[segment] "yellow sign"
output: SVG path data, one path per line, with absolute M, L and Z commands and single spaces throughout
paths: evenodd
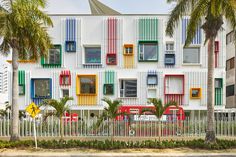
M 31 116 L 33 118 L 41 111 L 37 105 L 33 102 L 26 108 L 26 110 Z

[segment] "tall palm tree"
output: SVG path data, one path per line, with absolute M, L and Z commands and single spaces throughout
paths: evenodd
M 167 35 L 172 36 L 174 32 L 174 28 L 178 25 L 181 17 L 185 15 L 189 15 L 190 19 L 189 23 L 187 27 L 187 37 L 185 42 L 185 46 L 189 46 L 193 39 L 195 35 L 195 33 L 200 21 L 204 18 L 204 22 L 201 27 L 205 33 L 205 44 L 208 43 L 208 66 L 207 97 L 207 128 L 205 140 L 208 143 L 214 143 L 216 140 L 214 128 L 214 43 L 217 35 L 223 24 L 223 17 L 231 24 L 234 32 L 236 28 L 236 0 L 167 0 L 167 2 L 176 2 L 176 6 L 172 11 L 169 18 L 167 25 L 166 30 Z
M 154 98 L 150 98 L 152 99 L 149 99 L 147 103 L 153 105 L 154 105 L 154 106 L 153 110 L 152 108 L 143 108 L 141 112 L 141 114 L 145 113 L 146 112 L 150 112 L 158 118 L 158 134 L 159 140 L 160 142 L 161 132 L 161 119 L 164 113 L 168 107 L 173 106 L 174 106 L 178 108 L 178 106 L 176 102 L 172 101 L 168 103 L 164 104 L 163 104 L 161 99 Z
M 51 45 L 51 41 L 46 29 L 47 26 L 52 26 L 52 22 L 50 18 L 42 10 L 46 4 L 46 0 L 0 0 L 0 35 L 2 40 L 0 44 L 0 53 L 7 55 L 12 50 L 12 87 L 12 119 L 11 136 L 10 140 L 14 141 L 19 140 L 18 125 L 19 106 L 18 105 L 18 58 L 28 58 L 30 56 L 36 60 L 41 56 L 47 56 L 47 51 Z
M 113 136 L 114 136 L 113 132 L 114 128 L 114 124 L 116 117 L 123 115 L 129 116 L 128 115 L 128 114 L 124 112 L 119 112 L 119 109 L 122 105 L 122 101 L 120 100 L 112 100 L 109 98 L 103 98 L 102 101 L 104 101 L 108 106 L 104 108 L 104 110 L 100 117 L 99 118 L 97 123 L 97 127 L 99 127 L 103 121 L 104 119 L 108 119 L 108 121 L 111 121 L 111 135 L 110 133 L 111 137 L 112 142 L 113 140 Z
M 67 103 L 68 101 L 73 100 L 73 97 L 69 97 L 67 96 L 62 98 L 61 97 L 60 101 L 53 99 L 44 100 L 42 104 L 40 105 L 43 106 L 49 106 L 53 108 L 54 110 L 51 112 L 46 113 L 44 116 L 44 121 L 50 116 L 54 116 L 58 118 L 60 122 L 60 133 L 61 139 L 63 139 L 64 133 L 63 121 L 63 117 L 65 112 L 69 111 L 69 109 L 70 109 L 68 104 Z

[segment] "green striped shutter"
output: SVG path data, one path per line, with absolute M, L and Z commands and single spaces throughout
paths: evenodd
M 25 71 L 23 70 L 19 70 L 18 73 L 18 84 L 20 88 L 23 88 L 22 92 L 19 91 L 19 95 L 24 95 L 25 93 Z
M 113 71 L 105 71 L 105 76 L 103 90 L 104 95 L 113 95 L 114 93 L 114 82 L 115 72 Z M 111 85 L 113 89 L 112 94 L 108 94 L 106 90 L 106 86 L 110 86 L 111 88 Z
M 143 19 L 139 19 L 138 23 L 139 27 L 139 41 L 158 41 L 158 19 L 156 18 L 141 18 Z

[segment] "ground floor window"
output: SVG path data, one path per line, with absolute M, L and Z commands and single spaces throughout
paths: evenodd
M 62 97 L 67 97 L 65 96 L 69 97 L 69 89 L 62 89 Z
M 52 86 L 51 79 L 33 79 L 32 82 L 32 94 L 33 98 L 51 98 L 51 94 Z
M 78 75 L 78 94 L 96 94 L 96 83 L 97 85 L 96 80 L 96 75 Z
M 137 97 L 137 80 L 134 79 L 130 80 L 132 79 L 128 80 L 122 80 L 124 79 L 120 80 L 120 97 Z
M 226 87 L 226 97 L 229 97 L 234 95 L 234 85 L 230 85 Z

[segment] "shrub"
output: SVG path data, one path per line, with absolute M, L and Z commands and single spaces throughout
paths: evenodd
M 130 148 L 128 149 L 137 148 L 153 148 L 153 149 L 157 148 L 161 149 L 170 148 L 184 148 L 182 147 L 196 149 L 194 148 L 203 149 L 225 149 L 236 148 L 236 140 L 219 140 L 218 138 L 215 144 L 206 144 L 204 140 L 200 139 L 196 139 L 196 140 L 187 141 L 181 140 L 183 141 L 176 141 L 172 140 L 168 141 L 167 140 L 160 142 L 156 140 L 136 141 L 126 141 L 128 142 L 122 141 L 112 141 L 108 140 L 102 141 L 95 140 L 91 141 L 69 140 L 68 141 L 64 140 L 44 140 L 38 141 L 38 147 L 46 149 L 55 149 L 76 148 L 86 148 L 90 149 L 90 148 L 102 150 L 121 149 Z M 7 142 L 9 141 L 0 141 L 0 149 L 5 148 L 33 148 L 34 146 L 34 141 L 30 140 L 26 140 L 28 141 Z

